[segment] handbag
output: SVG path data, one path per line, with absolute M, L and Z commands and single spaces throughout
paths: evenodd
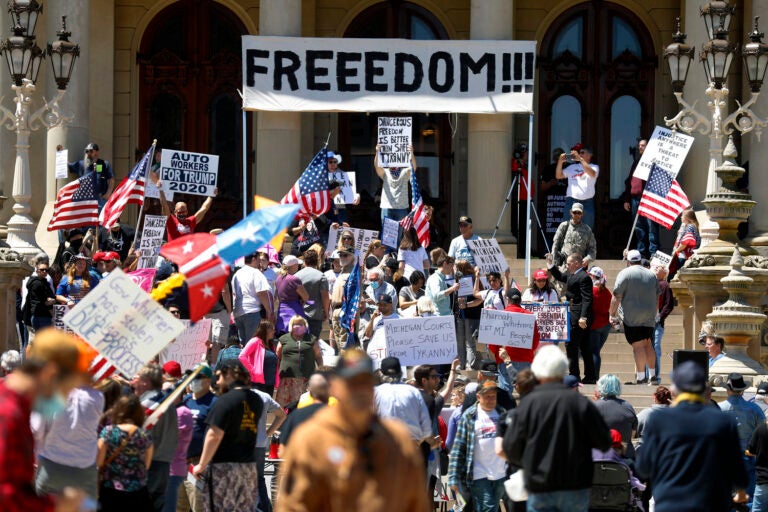
M 515 502 L 520 502 L 527 501 L 528 497 L 527 491 L 524 480 L 524 473 L 522 469 L 520 469 L 513 474 L 504 482 L 505 491 L 510 499 Z
M 449 465 L 449 454 L 448 450 L 444 448 L 440 448 L 439 453 L 439 457 L 440 475 L 445 477 L 448 473 Z

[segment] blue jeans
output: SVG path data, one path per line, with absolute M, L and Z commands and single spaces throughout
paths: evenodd
M 478 363 L 476 355 L 476 344 L 473 334 L 478 328 L 480 320 L 463 318 L 456 316 L 457 357 L 459 358 L 461 367 L 468 369 L 475 369 Z
M 258 478 L 258 500 L 257 512 L 272 512 L 272 507 L 267 490 L 267 488 L 264 473 L 264 468 L 266 448 L 262 448 L 256 447 L 254 450 L 254 460 L 257 464 Z
M 636 249 L 645 257 L 650 257 L 657 251 L 659 238 L 659 224 L 658 224 L 643 216 L 638 216 L 634 232 L 637 239 L 637 245 Z M 631 211 L 633 216 L 637 215 L 640 199 L 632 197 L 631 200 Z M 646 246 L 646 237 L 648 241 L 648 246 Z
M 754 495 L 752 503 L 752 512 L 768 512 L 768 484 L 760 484 L 755 487 Z
M 748 478 L 748 485 L 745 491 L 749 495 L 748 503 L 752 503 L 754 497 L 756 486 L 756 458 L 752 456 L 744 456 L 744 465 L 747 472 Z
M 166 495 L 163 512 L 176 512 L 179 488 L 186 478 L 183 476 L 170 476 L 169 479 L 166 491 Z
M 584 209 L 583 213 L 582 222 L 588 225 L 594 231 L 595 211 L 594 198 L 579 200 L 570 197 L 566 197 L 563 215 L 563 221 L 570 220 L 570 210 L 573 204 L 578 202 L 582 204 Z
M 599 377 L 600 376 L 601 360 L 600 352 L 606 341 L 611 328 L 611 324 L 608 324 L 600 328 L 590 331 L 590 343 L 595 370 L 595 374 Z
M 238 336 L 243 347 L 254 335 L 257 328 L 261 320 L 262 320 L 261 311 L 257 312 L 251 313 L 246 313 L 235 318 L 235 322 L 237 329 Z
M 494 480 L 490 480 L 486 478 L 473 480 L 470 488 L 470 492 L 475 512 L 497 512 L 499 509 L 499 503 L 504 493 L 504 484 L 505 478 Z
M 32 325 L 36 332 L 37 331 L 44 327 L 52 326 L 52 317 L 32 317 Z
M 660 366 L 661 354 L 661 345 L 662 339 L 664 332 L 664 327 L 662 327 L 660 323 L 657 322 L 655 326 L 652 342 L 654 349 L 656 357 L 655 362 L 655 375 L 650 375 L 647 366 L 646 369 L 646 378 L 660 377 L 662 375 Z
M 557 491 L 542 493 L 529 493 L 527 503 L 527 512 L 587 512 L 589 507 L 590 489 L 583 489 L 581 490 Z

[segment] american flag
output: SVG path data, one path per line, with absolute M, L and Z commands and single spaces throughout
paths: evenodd
M 55 202 L 53 215 L 47 229 L 49 231 L 91 226 L 98 224 L 97 176 L 94 171 L 90 171 L 80 178 L 68 184 L 60 189 Z
M 653 164 L 651 168 L 646 186 L 641 198 L 638 209 L 639 214 L 669 229 L 683 210 L 691 206 L 686 195 L 676 180 L 665 170 Z
M 349 334 L 344 349 L 356 346 L 355 325 L 355 321 L 360 298 L 360 266 L 354 265 L 349 277 L 345 283 L 341 314 L 339 318 L 341 326 L 348 331 Z
M 415 228 L 419 241 L 424 248 L 428 247 L 430 242 L 430 226 L 424 211 L 424 205 L 420 191 L 416 175 L 413 169 L 411 175 L 412 201 L 412 210 L 400 223 L 404 230 L 406 231 L 413 227 Z
M 308 220 L 315 216 L 321 215 L 330 209 L 332 202 L 328 188 L 327 147 L 323 146 L 313 159 L 289 192 L 280 200 L 281 204 L 299 204 L 300 208 L 297 214 L 297 218 Z
M 107 379 L 117 372 L 116 367 L 111 364 L 104 356 L 98 354 L 93 360 L 87 372 L 92 376 L 93 382 L 97 382 L 103 379 Z
M 131 172 L 112 193 L 101 212 L 99 219 L 100 224 L 109 230 L 119 219 L 126 205 L 131 203 L 142 205 L 144 198 L 144 192 L 145 182 L 148 170 L 151 166 L 156 145 L 156 140 L 140 161 L 136 164 Z

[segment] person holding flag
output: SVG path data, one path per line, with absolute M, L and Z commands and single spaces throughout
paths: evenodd
M 352 275 L 357 274 L 354 279 L 358 280 L 357 288 L 359 291 L 359 269 L 355 255 L 355 249 L 351 246 L 343 245 L 337 249 L 341 266 L 341 273 L 337 276 L 331 296 L 332 318 L 332 329 L 337 350 L 344 348 L 348 343 L 350 334 L 354 337 L 354 333 L 350 332 L 352 316 L 357 311 L 357 305 L 354 309 L 348 299 L 351 295 L 347 292 L 353 291 L 354 284 L 350 284 L 350 290 L 346 290 L 348 280 L 353 279 Z
M 119 185 L 110 196 L 99 216 L 99 222 L 105 229 L 109 230 L 118 222 L 123 211 L 126 205 L 132 203 L 143 207 L 145 181 L 151 164 L 156 145 L 156 139 L 150 148 L 141 159 L 134 167 L 131 172 Z
M 425 249 L 430 246 L 430 225 L 425 205 L 424 205 L 415 171 L 411 176 L 411 193 L 412 197 L 411 206 L 411 212 L 399 222 L 405 232 L 409 231 L 412 227 L 416 232 L 418 241 Z M 413 170 L 417 168 L 415 158 L 412 153 Z M 410 147 L 412 152 L 412 145 Z
M 300 207 L 296 217 L 306 222 L 329 211 L 333 201 L 329 187 L 327 157 L 327 145 L 324 145 L 316 154 L 294 185 L 281 200 L 280 204 L 298 204 Z M 337 182 L 334 188 L 339 188 Z

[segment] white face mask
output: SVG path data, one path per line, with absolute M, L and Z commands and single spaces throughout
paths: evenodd
M 201 379 L 194 379 L 190 384 L 190 389 L 192 393 L 196 394 L 200 393 L 203 389 L 203 383 Z

